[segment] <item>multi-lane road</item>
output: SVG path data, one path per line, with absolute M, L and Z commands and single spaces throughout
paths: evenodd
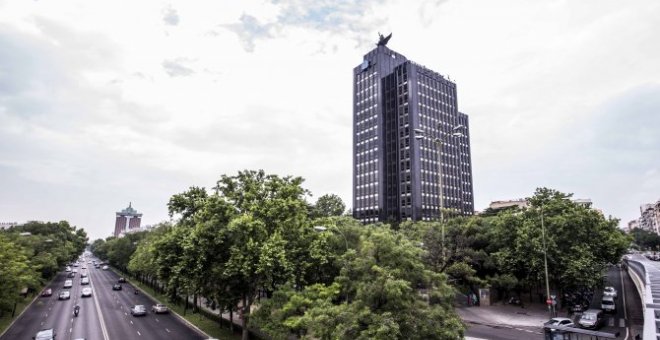
M 82 286 L 79 272 L 73 280 L 73 287 L 67 289 L 63 288 L 67 273 L 59 273 L 49 286 L 53 291 L 52 297 L 39 297 L 16 321 L 3 335 L 0 340 L 31 339 L 40 329 L 53 328 L 57 331 L 57 340 L 71 340 L 80 338 L 91 339 L 145 339 L 206 339 L 204 335 L 189 327 L 172 314 L 153 314 L 150 307 L 156 303 L 143 294 L 134 294 L 134 287 L 129 283 L 123 283 L 120 291 L 112 291 L 112 285 L 118 282 L 119 276 L 110 270 L 95 269 L 91 264 L 87 264 L 88 269 L 79 271 L 88 271 L 91 285 Z M 148 311 L 147 316 L 133 317 L 130 313 L 130 307 L 137 304 L 145 305 Z M 71 300 L 57 300 L 61 290 L 70 290 Z M 85 286 L 93 289 L 92 297 L 81 297 L 81 291 Z M 76 304 L 80 306 L 79 316 L 75 317 L 73 311 Z

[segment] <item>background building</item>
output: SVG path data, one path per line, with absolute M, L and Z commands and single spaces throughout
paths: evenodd
M 642 229 L 660 234 L 660 199 L 654 203 L 642 204 L 640 207 L 640 217 L 638 220 L 638 228 Z
M 387 48 L 382 38 L 376 48 L 365 55 L 361 64 L 353 69 L 353 216 L 364 222 L 439 219 L 441 206 L 455 214 L 471 215 L 474 211 L 468 116 L 458 111 L 456 84 L 437 73 L 411 61 L 402 55 Z
M 142 214 L 137 212 L 133 207 L 130 202 L 129 205 L 126 209 L 116 213 L 116 220 L 114 234 L 112 234 L 116 237 L 120 237 L 129 232 L 140 231 L 140 226 Z

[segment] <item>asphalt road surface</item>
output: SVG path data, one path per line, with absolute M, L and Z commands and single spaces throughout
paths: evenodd
M 605 319 L 605 325 L 597 331 L 611 333 L 620 333 L 616 339 L 625 339 L 626 335 L 626 328 L 632 326 L 639 326 L 643 321 L 641 315 L 642 308 L 640 298 L 630 278 L 626 272 L 615 266 L 611 266 L 608 270 L 604 277 L 605 285 L 615 287 L 619 293 L 615 303 L 617 309 L 615 313 L 606 314 Z M 484 339 L 493 340 L 516 339 L 544 339 L 542 328 L 535 328 L 495 327 L 486 325 L 470 324 L 466 334 L 469 339 Z M 590 308 L 601 309 L 602 290 L 598 288 L 595 292 Z M 584 335 L 573 335 L 572 339 L 593 339 L 588 336 Z M 580 313 L 573 316 L 575 323 L 579 319 Z M 637 334 L 630 334 L 630 338 Z M 624 309 L 624 299 L 626 308 Z
M 143 294 L 134 294 L 134 289 L 130 282 L 122 284 L 123 289 L 119 291 L 112 291 L 112 285 L 118 282 L 118 277 L 114 272 L 95 268 L 88 263 L 90 285 L 82 286 L 79 272 L 73 280 L 73 287 L 68 289 L 71 293 L 71 300 L 58 300 L 58 294 L 63 288 L 66 274 L 61 272 L 49 286 L 53 291 L 52 297 L 39 297 L 4 334 L 0 340 L 31 339 L 40 329 L 55 328 L 58 340 L 71 340 L 79 338 L 92 339 L 138 339 L 142 340 L 161 339 L 206 339 L 203 335 L 189 327 L 172 314 L 153 314 L 150 307 L 156 303 Z M 130 314 L 130 307 L 136 304 L 144 304 L 148 312 L 146 316 L 134 317 Z M 90 286 L 93 290 L 92 297 L 81 298 L 81 289 Z M 76 303 L 80 306 L 80 315 L 74 318 L 73 309 Z

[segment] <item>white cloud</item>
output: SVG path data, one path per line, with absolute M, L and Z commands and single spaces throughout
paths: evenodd
M 627 168 L 613 168 L 595 181 L 590 173 L 609 164 L 584 160 L 589 154 L 613 157 L 600 149 L 606 129 L 591 129 L 618 101 L 612 100 L 660 79 L 660 45 L 654 42 L 660 5 L 651 0 L 623 4 L 618 1 L 547 1 L 539 3 L 520 1 L 425 1 L 414 4 L 403 0 L 362 2 L 242 1 L 239 7 L 222 2 L 130 2 L 130 12 L 116 3 L 7 1 L 0 3 L 0 66 L 0 146 L 0 184 L 15 194 L 17 201 L 0 200 L 0 216 L 13 220 L 37 218 L 69 219 L 98 237 L 111 230 L 113 212 L 132 200 L 150 224 L 166 218 L 165 204 L 170 195 L 193 185 L 211 186 L 221 174 L 234 174 L 237 170 L 265 168 L 268 172 L 303 176 L 314 195 L 337 193 L 351 206 L 351 70 L 377 42 L 377 32 L 394 34 L 388 46 L 458 82 L 459 108 L 471 117 L 476 207 L 483 208 L 489 201 L 530 195 L 536 186 L 548 185 L 589 198 L 612 214 L 628 219 L 658 184 L 650 175 L 636 186 L 637 194 L 629 192 L 630 174 L 642 174 Z M 16 191 L 36 191 L 41 185 L 48 188 L 40 202 L 54 206 L 36 213 L 27 198 Z M 94 201 L 93 213 L 65 212 L 70 205 L 82 206 Z M 657 148 L 656 140 L 641 131 L 639 142 Z M 638 162 L 645 154 L 631 153 L 628 162 Z M 642 172 L 660 168 L 657 163 L 647 163 Z M 571 157 L 560 157 L 576 149 L 585 149 Z M 572 138 L 577 134 L 593 136 L 593 140 Z M 642 117 L 652 111 L 640 110 Z

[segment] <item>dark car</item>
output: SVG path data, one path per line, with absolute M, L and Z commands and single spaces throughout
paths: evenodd
M 43 297 L 48 297 L 52 296 L 52 289 L 50 288 L 48 288 L 44 290 L 41 295 Z
M 125 283 L 126 281 L 127 280 L 123 277 L 120 277 L 118 280 L 119 283 Z
M 583 313 L 578 322 L 579 325 L 583 328 L 595 329 L 599 329 L 604 323 L 604 318 L 603 311 L 599 309 L 589 309 Z
M 122 285 L 120 284 L 114 284 L 112 288 L 114 290 L 122 290 Z

